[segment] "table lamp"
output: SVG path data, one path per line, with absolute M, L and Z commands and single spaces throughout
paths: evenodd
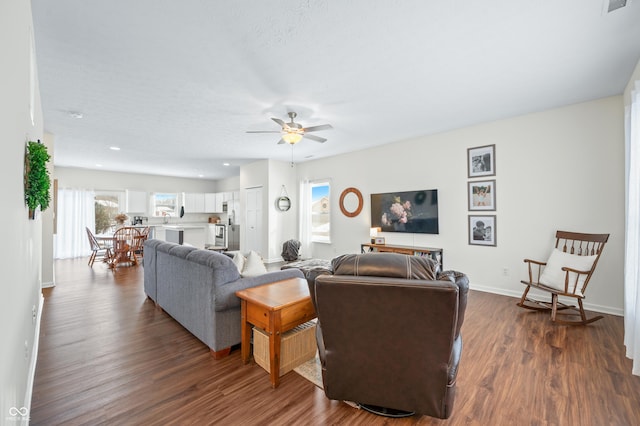
M 375 244 L 375 239 L 378 235 L 378 228 L 376 227 L 372 227 L 371 229 L 370 227 L 370 231 L 371 243 L 374 244 Z

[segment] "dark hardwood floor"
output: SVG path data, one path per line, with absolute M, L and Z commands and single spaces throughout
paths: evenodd
M 323 391 L 293 372 L 283 376 L 279 388 L 271 390 L 268 374 L 256 364 L 243 365 L 237 348 L 224 360 L 214 361 L 205 346 L 166 314 L 158 310 L 143 294 L 143 267 L 121 267 L 113 272 L 97 261 L 93 268 L 87 266 L 87 259 L 56 261 L 56 288 L 46 289 L 38 359 L 31 411 L 31 425 L 106 424 L 110 425 L 229 424 L 235 425 L 342 424 L 381 425 L 385 424 L 516 425 L 640 425 L 640 377 L 631 376 L 631 362 L 624 357 L 622 318 L 606 315 L 604 319 L 585 327 L 556 326 L 551 324 L 547 315 L 523 310 L 515 305 L 515 298 L 471 291 L 463 332 L 464 345 L 453 415 L 446 421 L 423 416 L 397 420 L 382 418 L 325 397 Z

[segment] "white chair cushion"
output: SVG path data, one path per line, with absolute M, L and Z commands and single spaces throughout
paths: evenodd
M 252 250 L 247 257 L 244 266 L 242 273 L 242 277 L 250 277 L 254 276 L 261 275 L 267 272 L 266 268 L 263 263 L 262 259 L 259 254 Z
M 232 259 L 233 262 L 237 268 L 239 273 L 242 274 L 246 260 L 246 259 L 242 254 L 242 253 L 237 252 L 239 253 L 235 253 Z
M 560 268 L 566 267 L 580 271 L 590 271 L 598 255 L 586 256 L 582 256 L 566 253 L 558 249 L 554 249 L 549 258 L 541 276 L 539 282 L 547 286 L 564 291 L 566 272 Z M 578 295 L 582 296 L 581 289 L 588 275 L 580 274 L 576 288 L 574 293 Z M 573 287 L 577 273 L 569 272 L 569 292 L 573 292 Z

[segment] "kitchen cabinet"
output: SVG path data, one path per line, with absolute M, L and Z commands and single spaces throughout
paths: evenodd
M 208 224 L 184 224 L 182 225 L 166 225 L 162 226 L 166 236 L 165 240 L 179 244 L 189 245 L 201 249 L 205 248 L 206 233 Z
M 205 207 L 205 193 L 184 193 L 184 207 L 185 213 L 202 213 L 206 212 Z
M 203 212 L 210 213 L 222 213 L 223 211 L 224 193 L 203 193 L 204 199 L 204 208 Z
M 147 191 L 126 190 L 126 209 L 125 209 L 127 213 L 134 213 L 147 214 L 148 200 Z
M 216 213 L 220 213 L 223 212 L 224 193 L 216 193 L 215 196 L 215 211 Z
M 208 213 L 215 213 L 216 211 L 216 194 L 214 193 L 206 193 L 204 194 L 205 198 L 205 212 Z

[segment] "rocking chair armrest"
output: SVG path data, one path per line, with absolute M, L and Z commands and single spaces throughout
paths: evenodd
M 561 270 L 565 272 L 565 285 L 564 293 L 567 295 L 578 295 L 582 297 L 582 292 L 585 288 L 578 288 L 579 280 L 581 275 L 589 275 L 592 271 L 582 271 L 578 270 L 568 267 L 562 267 Z M 575 279 L 570 279 L 570 273 L 575 273 Z
M 535 282 L 539 282 L 540 277 L 541 273 L 541 267 L 546 266 L 546 262 L 542 262 L 530 259 L 524 259 L 524 262 L 528 264 L 527 266 L 529 278 L 529 282 L 531 283 Z M 534 276 L 537 278 L 534 280 Z M 532 269 L 532 264 L 534 266 Z M 535 267 L 536 267 L 537 265 L 537 271 Z
M 542 266 L 546 266 L 546 262 L 542 262 L 530 259 L 524 259 L 524 262 L 527 263 L 531 263 L 536 264 Z
M 582 271 L 570 268 L 571 267 L 562 267 L 561 270 L 567 272 L 572 272 L 578 274 L 588 275 L 591 271 Z

